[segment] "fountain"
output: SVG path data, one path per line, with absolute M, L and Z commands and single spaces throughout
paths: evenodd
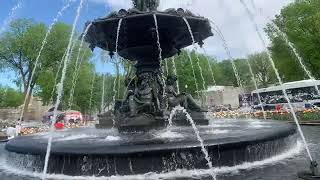
M 205 112 L 194 100 L 191 95 L 176 92 L 176 75 L 164 77 L 161 67 L 161 62 L 179 53 L 181 49 L 198 42 L 201 47 L 204 40 L 212 35 L 209 19 L 193 15 L 190 11 L 181 9 L 169 9 L 165 11 L 156 11 L 160 0 L 134 0 L 134 8 L 127 10 L 122 9 L 107 16 L 87 23 L 85 40 L 92 50 L 96 47 L 106 50 L 113 56 L 117 54 L 125 59 L 136 61 L 135 67 L 136 71 L 135 78 L 126 80 L 127 94 L 123 100 L 116 100 L 114 110 L 100 116 L 100 124 L 95 127 L 83 128 L 31 135 L 10 140 L 5 147 L 7 151 L 7 163 L 24 170 L 75 176 L 106 176 L 142 174 L 151 172 L 162 173 L 183 169 L 209 169 L 209 173 L 214 180 L 216 176 L 211 169 L 215 167 L 234 166 L 247 162 L 253 162 L 266 159 L 285 152 L 297 143 L 296 128 L 290 124 L 272 121 L 244 120 L 220 120 L 210 121 L 205 118 Z

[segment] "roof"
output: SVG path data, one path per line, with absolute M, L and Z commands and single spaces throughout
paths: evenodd
M 309 79 L 311 80 L 304 80 L 291 82 L 285 83 L 283 85 L 285 89 L 292 89 L 308 87 L 312 87 L 316 85 L 319 86 L 320 84 L 320 80 L 315 80 Z M 260 93 L 267 92 L 282 91 L 282 87 L 279 85 L 277 86 L 273 86 L 266 88 L 264 88 L 252 91 L 252 93 Z

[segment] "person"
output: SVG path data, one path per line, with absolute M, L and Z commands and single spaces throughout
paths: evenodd
M 198 105 L 190 94 L 183 93 L 179 94 L 175 91 L 175 82 L 177 81 L 177 77 L 174 75 L 172 75 L 167 77 L 167 84 L 166 89 L 168 101 L 169 106 L 171 107 L 175 107 L 179 105 L 187 109 L 195 111 L 205 111 Z
M 17 137 L 19 133 L 18 133 L 16 128 L 9 126 L 11 127 L 7 127 L 6 132 L 7 137 L 8 135 L 8 139 L 11 139 Z

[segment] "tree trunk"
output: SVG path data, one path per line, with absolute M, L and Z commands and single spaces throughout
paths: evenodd
M 24 106 L 23 117 L 22 115 L 23 120 L 28 120 L 28 111 L 29 105 L 31 98 L 32 94 L 32 90 L 31 89 L 26 100 L 25 104 L 22 106 Z M 27 89 L 25 89 L 24 94 L 26 98 L 27 93 Z

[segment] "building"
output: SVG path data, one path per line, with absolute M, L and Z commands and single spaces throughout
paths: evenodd
M 206 91 L 202 91 L 203 97 L 206 105 L 210 107 L 214 106 L 229 105 L 227 106 L 231 105 L 232 108 L 238 108 L 240 105 L 239 99 L 239 95 L 244 93 L 244 90 L 238 87 L 228 86 L 210 86 Z

